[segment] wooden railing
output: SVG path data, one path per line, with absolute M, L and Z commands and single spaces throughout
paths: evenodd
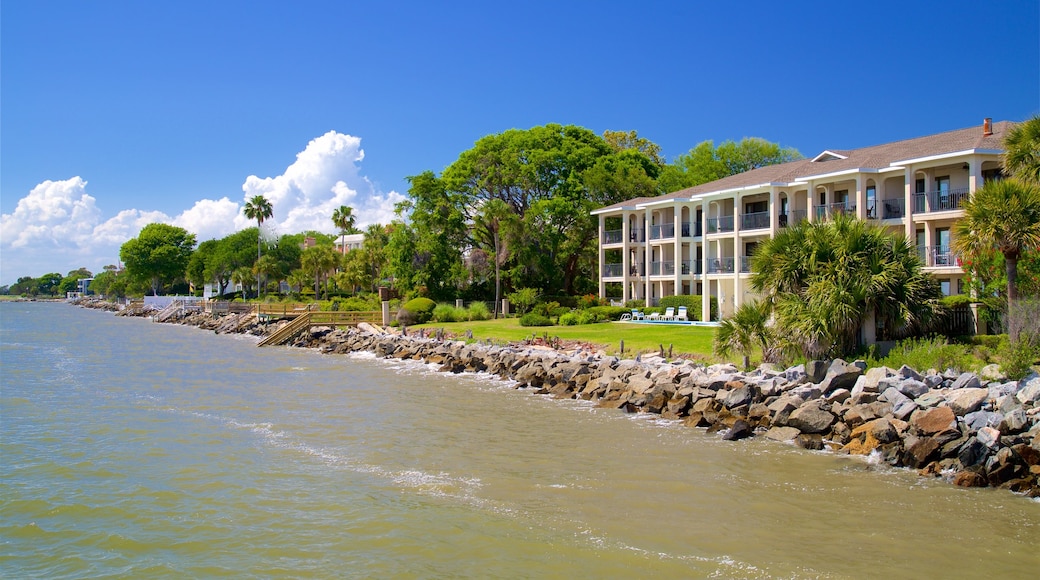
M 382 324 L 382 312 L 376 311 L 304 311 L 288 324 L 279 329 L 259 342 L 257 346 L 279 345 L 287 342 L 304 331 L 315 326 L 355 326 L 363 322 L 377 324 Z

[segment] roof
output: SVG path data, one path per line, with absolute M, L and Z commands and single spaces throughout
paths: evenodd
M 963 129 L 852 150 L 838 149 L 828 149 L 811 159 L 806 158 L 781 164 L 766 166 L 653 198 L 636 198 L 598 209 L 594 213 L 601 213 L 645 203 L 681 199 L 768 184 L 790 184 L 836 173 L 864 171 L 870 172 L 893 168 L 914 160 L 970 151 L 998 153 L 1003 151 L 1003 139 L 1005 132 L 1016 124 L 1008 120 L 992 123 L 992 134 L 985 135 L 982 126 L 978 125 Z

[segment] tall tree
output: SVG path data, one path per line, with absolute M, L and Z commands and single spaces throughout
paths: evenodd
M 956 250 L 964 253 L 976 261 L 987 251 L 995 248 L 1003 255 L 1006 269 L 1008 309 L 1009 316 L 1017 298 L 1018 260 L 1025 251 L 1040 249 L 1040 185 L 1013 179 L 989 180 L 961 205 L 966 215 L 955 223 L 953 245 Z M 1012 341 L 1017 340 L 1017 325 L 1010 325 L 1009 334 Z
M 476 217 L 474 225 L 474 237 L 479 245 L 490 252 L 494 266 L 495 274 L 495 299 L 494 318 L 497 319 L 501 300 L 501 267 L 508 258 L 508 247 L 506 239 L 507 230 L 515 224 L 514 216 L 507 205 L 501 199 L 494 199 L 485 203 Z
M 667 193 L 691 187 L 761 167 L 800 159 L 802 156 L 796 149 L 784 147 L 757 137 L 747 137 L 738 142 L 726 141 L 716 147 L 712 140 L 702 142 L 688 152 L 677 157 L 673 163 L 664 167 L 657 180 L 661 191 Z
M 1025 181 L 1040 184 L 1040 114 L 1024 122 L 1014 125 L 1006 134 L 1004 140 L 1004 147 L 1005 151 L 1002 158 L 1005 173 Z
M 162 223 L 152 223 L 144 227 L 136 238 L 127 241 L 120 247 L 120 259 L 126 266 L 126 271 L 132 279 L 149 284 L 154 296 L 158 295 L 164 284 L 169 284 L 186 275 L 187 267 L 194 248 L 195 236 L 182 228 Z
M 662 156 L 660 146 L 653 142 L 645 138 L 639 137 L 637 131 L 633 130 L 627 132 L 623 131 L 604 130 L 603 137 L 609 146 L 617 152 L 632 150 L 639 152 L 649 159 L 655 164 L 661 166 L 665 165 L 665 160 Z
M 262 228 L 262 223 L 267 219 L 273 217 L 273 208 L 270 202 L 262 195 L 255 195 L 243 206 L 243 211 L 247 219 L 256 220 L 258 229 L 257 238 L 257 258 L 259 261 L 261 254 Z M 257 277 L 257 287 L 259 292 L 260 282 L 260 276 L 258 272 Z
M 327 283 L 329 275 L 333 272 L 337 264 L 337 255 L 331 246 L 322 245 L 318 245 L 305 249 L 301 255 L 301 262 L 302 268 L 314 277 L 315 285 L 315 295 L 318 296 L 321 290 L 321 285 L 324 280 L 325 283 L 325 297 L 327 300 L 328 294 L 328 288 Z
M 342 205 L 334 211 L 332 216 L 332 220 L 334 224 L 339 230 L 341 237 L 355 232 L 355 217 L 352 212 L 352 208 L 346 205 Z M 346 254 L 346 243 L 343 244 L 342 253 Z

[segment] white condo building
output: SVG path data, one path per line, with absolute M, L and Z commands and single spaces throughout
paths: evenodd
M 721 316 L 727 316 L 753 295 L 749 285 L 750 259 L 757 244 L 801 220 L 823 221 L 839 213 L 851 213 L 905 234 L 918 248 L 927 272 L 936 276 L 945 294 L 965 293 L 960 259 L 951 249 L 951 226 L 964 214 L 960 204 L 987 180 L 1001 178 L 1000 159 L 1004 134 L 1014 123 L 986 121 L 980 126 L 853 150 L 825 150 L 814 157 L 760 168 L 657 197 L 632 199 L 592 211 L 599 220 L 599 296 L 626 300 L 645 299 L 648 306 L 656 305 L 660 297 L 678 294 L 698 294 L 717 298 Z M 709 320 L 710 300 L 704 299 L 700 320 Z

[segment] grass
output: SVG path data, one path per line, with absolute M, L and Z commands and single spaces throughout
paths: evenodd
M 638 353 L 658 352 L 661 347 L 667 352 L 671 345 L 674 357 L 680 355 L 701 360 L 713 360 L 712 347 L 715 331 L 714 327 L 667 325 L 600 323 L 587 325 L 536 327 L 521 327 L 517 318 L 506 318 L 497 320 L 448 323 L 430 323 L 408 328 L 413 329 L 423 328 L 432 329 L 442 328 L 457 335 L 463 335 L 467 330 L 472 331 L 473 340 L 520 341 L 533 336 L 555 338 L 591 343 L 611 355 L 619 355 L 620 342 L 624 341 L 624 356 L 631 357 Z

